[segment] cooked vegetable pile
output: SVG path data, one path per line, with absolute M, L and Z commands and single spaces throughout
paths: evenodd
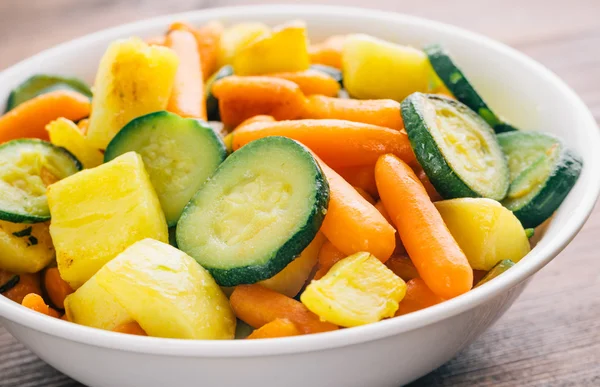
M 517 129 L 492 111 L 445 49 L 435 44 L 422 50 L 359 34 L 333 36 L 318 44 L 309 44 L 305 23 L 297 21 L 272 28 L 254 21 L 226 27 L 215 21 L 199 28 L 180 22 L 172 24 L 165 35 L 149 39 L 131 38 L 112 42 L 100 61 L 93 89 L 75 78 L 44 74 L 34 75 L 12 91 L 0 123 L 0 293 L 30 309 L 74 323 L 122 333 L 184 339 L 276 338 L 329 331 L 372 323 L 414 312 L 456 297 L 499 276 L 528 254 L 534 229 L 550 218 L 577 182 L 583 162 L 555 136 Z

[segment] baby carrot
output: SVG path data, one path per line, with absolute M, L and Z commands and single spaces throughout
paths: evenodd
M 59 272 L 57 268 L 53 267 L 45 270 L 44 276 L 44 284 L 46 292 L 50 300 L 54 306 L 60 309 L 64 309 L 64 301 L 66 297 L 74 291 L 67 282 L 62 279 Z
M 395 316 L 403 315 L 417 311 L 435 305 L 444 301 L 442 298 L 433 293 L 421 278 L 414 278 L 407 282 L 406 296 L 400 301 L 398 310 L 396 312 Z
M 200 65 L 200 56 L 198 50 L 196 41 L 193 34 L 186 30 L 173 30 L 168 33 L 166 40 L 166 46 L 170 48 L 176 53 L 179 58 L 179 66 L 175 76 L 175 80 L 170 98 L 167 106 L 167 110 L 183 117 L 198 118 L 206 121 L 206 105 L 202 72 Z
M 438 201 L 442 199 L 441 195 L 437 191 L 422 168 L 423 167 L 417 166 L 419 167 L 413 168 L 415 173 L 423 185 L 432 202 L 433 201 Z
M 15 302 L 21 304 L 25 296 L 30 293 L 41 294 L 40 277 L 38 273 L 29 274 L 31 273 L 16 274 L 0 269 L 0 282 L 1 294 Z
M 246 339 L 262 339 L 282 337 L 287 337 L 301 335 L 302 333 L 296 326 L 295 324 L 287 319 L 276 319 L 261 327 L 252 332 Z
M 451 298 L 464 293 L 471 289 L 473 280 L 473 272 L 466 257 L 450 233 L 419 179 L 407 164 L 393 155 L 384 155 L 376 163 L 375 174 L 378 190 L 385 207 L 395 225 L 401 239 L 420 276 L 434 293 L 443 298 Z
M 309 47 L 310 60 L 312 64 L 320 64 L 330 66 L 341 69 L 342 65 L 342 52 L 346 37 L 345 35 L 335 35 L 330 37 L 323 42 L 318 44 L 314 44 Z
M 395 247 L 395 231 L 376 208 L 362 197 L 355 189 L 333 170 L 323 162 L 319 160 L 322 169 L 328 181 L 330 189 L 330 199 L 327 213 L 321 227 L 321 231 L 333 245 L 347 256 L 363 251 L 371 253 L 384 263 L 390 257 Z
M 374 173 L 374 164 L 368 165 L 353 167 L 336 168 L 336 172 L 346 180 L 347 182 L 356 187 L 360 187 L 375 198 L 379 197 L 377 190 Z
M 247 125 L 234 132 L 233 141 L 233 149 L 237 150 L 242 146 L 257 139 L 270 136 L 282 136 L 291 138 L 304 144 L 320 157 L 326 163 L 334 168 L 370 165 L 374 165 L 380 155 L 388 153 L 394 154 L 408 162 L 412 162 L 415 157 L 406 134 L 400 131 L 373 125 L 342 120 L 327 119 L 329 120 L 298 120 L 271 122 L 259 122 Z
M 169 30 L 186 30 L 194 34 L 201 60 L 201 67 L 204 80 L 206 80 L 217 70 L 217 59 L 220 39 L 224 29 L 222 23 L 216 22 L 211 22 L 202 27 L 198 28 L 193 27 L 183 22 L 176 22 L 171 25 Z
M 44 301 L 42 297 L 38 294 L 34 293 L 29 293 L 31 294 L 26 295 L 22 301 L 22 305 L 30 309 L 43 314 L 56 318 L 60 318 L 60 314 L 55 310 L 49 307 Z
M 375 205 L 376 203 L 375 199 L 367 192 L 362 188 L 357 186 L 354 186 L 354 187 L 359 194 L 366 200 L 370 203 L 370 204 Z
M 330 241 L 326 241 L 321 247 L 318 256 L 318 260 L 319 268 L 315 274 L 314 279 L 317 280 L 323 277 L 335 263 L 347 257 L 347 255 L 343 253 L 334 246 Z
M 113 331 L 121 333 L 137 335 L 142 336 L 147 336 L 147 334 L 143 329 L 137 322 L 133 321 L 133 322 L 124 323 L 114 328 Z
M 276 120 L 294 119 L 299 118 L 304 108 L 305 98 L 298 85 L 288 80 L 262 76 L 237 76 L 233 75 L 221 79 L 215 82 L 212 87 L 213 94 L 219 101 L 219 109 L 222 122 L 229 126 L 236 126 L 245 120 L 257 115 L 272 115 Z
M 230 298 L 231 307 L 238 318 L 257 329 L 277 319 L 286 319 L 294 323 L 301 332 L 305 334 L 331 331 L 339 328 L 335 325 L 327 322 L 321 321 L 319 317 L 307 309 L 302 303 L 260 285 L 255 284 L 253 285 L 241 285 L 236 287 Z
M 302 71 L 267 74 L 269 76 L 288 80 L 297 84 L 305 96 L 320 95 L 332 97 L 337 96 L 340 90 L 340 86 L 337 80 L 323 72 L 311 69 Z M 330 118 L 342 118 L 340 117 L 327 117 Z
M 387 99 L 371 100 L 364 100 L 333 98 L 322 95 L 313 95 L 308 97 L 306 107 L 303 114 L 303 118 L 322 119 L 329 119 L 333 118 L 381 126 L 393 129 L 400 130 L 404 128 L 400 110 L 400 104 L 396 101 Z
M 90 112 L 90 101 L 86 96 L 70 90 L 58 90 L 40 95 L 19 105 L 0 117 L 0 143 L 20 138 L 37 138 L 45 140 L 49 139 L 48 132 L 44 129 L 48 123 L 60 117 L 63 117 L 75 121 L 87 117 Z

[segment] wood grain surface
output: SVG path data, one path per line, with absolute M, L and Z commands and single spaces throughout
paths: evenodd
M 600 210 L 596 209 L 586 226 L 561 255 L 535 276 L 527 289 L 505 316 L 474 343 L 447 364 L 416 382 L 413 386 L 600 386 L 600 260 L 597 241 L 600 234 Z M 567 82 L 583 99 L 591 109 L 596 119 L 600 117 L 600 0 L 572 0 L 568 2 L 549 0 L 369 0 L 346 0 L 324 1 L 319 3 L 365 6 L 416 15 L 449 23 L 478 32 L 507 43 L 547 66 Z M 253 2 L 244 0 L 181 0 L 173 1 L 151 0 L 0 0 L 0 70 L 52 45 L 110 26 L 163 14 L 210 7 L 247 4 Z M 80 385 L 51 368 L 22 346 L 0 327 L 0 386 L 75 386 Z M 267 0 L 262 3 L 282 3 L 281 0 Z

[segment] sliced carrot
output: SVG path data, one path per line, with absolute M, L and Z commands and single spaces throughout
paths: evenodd
M 241 285 L 236 287 L 230 298 L 230 302 L 233 310 L 237 317 L 251 326 L 257 329 L 277 319 L 286 319 L 294 323 L 301 332 L 305 334 L 329 331 L 339 329 L 336 325 L 326 322 L 321 321 L 319 317 L 307 309 L 302 303 L 260 285 L 255 284 L 253 285 Z
M 381 126 L 393 129 L 400 130 L 404 128 L 403 122 L 400 109 L 400 104 L 396 101 L 387 99 L 371 100 L 364 100 L 333 98 L 321 95 L 313 95 L 308 97 L 306 107 L 302 118 L 323 119 L 341 119 Z
M 10 281 L 14 281 L 16 276 L 18 276 L 18 282 L 2 293 L 6 297 L 17 303 L 21 304 L 25 296 L 31 293 L 42 294 L 40 282 L 40 277 L 38 273 L 32 273 L 16 274 L 0 269 L 0 286 L 4 287 Z
M 330 37 L 323 42 L 318 44 L 314 44 L 309 47 L 309 51 L 310 59 L 312 64 L 320 64 L 330 66 L 341 69 L 342 65 L 342 52 L 346 37 L 345 35 L 335 35 Z
M 419 277 L 419 274 L 416 268 L 410 259 L 407 255 L 399 254 L 395 254 L 386 262 L 386 266 L 391 270 L 398 276 L 404 280 L 404 281 L 408 281 Z
M 306 96 L 319 95 L 333 97 L 337 96 L 340 90 L 340 85 L 334 78 L 320 71 L 310 69 L 302 71 L 267 74 L 269 76 L 288 80 L 297 84 Z M 338 117 L 328 117 L 331 118 L 340 118 Z
M 79 120 L 88 116 L 90 112 L 90 102 L 87 97 L 79 93 L 68 90 L 58 90 L 40 95 L 19 105 L 0 117 L 0 143 L 20 138 L 37 138 L 45 140 L 49 139 L 48 132 L 44 129 L 48 123 L 58 118 L 63 117 L 74 121 Z
M 169 30 L 186 30 L 193 33 L 197 42 L 198 52 L 200 53 L 202 73 L 205 81 L 217 70 L 217 59 L 220 39 L 224 29 L 223 25 L 219 22 L 213 21 L 200 28 L 193 27 L 183 22 L 176 22 L 171 25 Z
M 133 321 L 134 322 L 130 322 L 122 324 L 114 328 L 113 331 L 116 332 L 135 335 L 143 336 L 147 336 L 147 334 L 144 330 L 137 322 Z
M 219 101 L 219 109 L 222 122 L 229 126 L 236 126 L 249 118 L 259 115 L 270 115 L 279 120 L 294 119 L 299 118 L 304 108 L 305 98 L 298 85 L 288 80 L 262 76 L 237 76 L 233 75 L 220 79 L 212 85 L 212 92 Z
M 419 166 L 417 168 L 413 167 L 417 176 L 423 185 L 432 202 L 433 201 L 437 201 L 442 200 L 441 196 L 430 181 L 424 170 Z
M 403 315 L 417 311 L 435 305 L 444 301 L 445 300 L 434 293 L 431 290 L 421 278 L 414 278 L 407 282 L 407 287 L 405 296 L 399 304 L 399 307 L 395 314 L 395 316 Z
M 62 279 L 59 272 L 57 268 L 54 267 L 46 269 L 44 276 L 44 286 L 48 297 L 54 306 L 60 309 L 64 309 L 64 301 L 66 297 L 74 291 L 67 282 Z
M 319 252 L 318 258 L 319 268 L 316 273 L 314 279 L 317 280 L 323 277 L 335 263 L 347 257 L 347 255 L 343 253 L 333 245 L 330 241 L 326 241 L 322 246 Z
M 296 326 L 294 323 L 287 319 L 275 319 L 252 332 L 246 339 L 262 339 L 282 337 L 288 337 L 295 336 L 303 334 Z
M 179 65 L 175 77 L 172 93 L 167 106 L 167 110 L 183 117 L 195 118 L 206 120 L 206 106 L 203 77 L 200 65 L 200 56 L 195 38 L 193 34 L 186 30 L 173 30 L 168 33 L 166 40 L 166 46 L 172 49 L 177 55 L 179 59 Z
M 400 131 L 373 125 L 342 120 L 310 120 L 306 119 L 274 122 L 258 122 L 247 125 L 235 131 L 233 138 L 233 149 L 236 150 L 248 143 L 257 139 L 270 136 L 282 136 L 291 138 L 302 143 L 318 155 L 326 163 L 334 168 L 371 165 L 375 163 L 380 155 L 388 153 L 396 154 L 407 162 L 412 162 L 415 157 L 406 134 Z
M 166 44 L 166 37 L 164 36 L 155 36 L 145 39 L 145 42 L 150 45 L 165 46 Z
M 356 187 L 360 187 L 367 192 L 374 198 L 379 197 L 376 185 L 374 171 L 374 164 L 372 165 L 368 165 L 353 167 L 336 168 L 336 172 L 346 180 L 347 182 Z
M 378 189 L 382 202 L 394 223 L 402 241 L 420 276 L 436 295 L 445 298 L 451 298 L 464 293 L 471 289 L 473 284 L 473 272 L 466 257 L 450 233 L 441 216 L 430 199 L 425 189 L 411 168 L 404 162 L 393 155 L 384 155 L 377 162 L 375 169 L 375 175 Z
M 22 302 L 22 305 L 30 309 L 43 314 L 56 318 L 60 318 L 60 314 L 55 310 L 48 306 L 40 295 L 35 293 L 30 293 L 25 296 Z

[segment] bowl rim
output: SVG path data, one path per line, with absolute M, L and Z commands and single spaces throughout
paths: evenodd
M 577 207 L 563 225 L 560 236 L 546 246 L 536 246 L 529 254 L 529 259 L 522 260 L 508 273 L 465 294 L 429 308 L 404 316 L 354 328 L 299 337 L 281 338 L 273 340 L 229 340 L 223 341 L 171 339 L 133 336 L 72 324 L 34 312 L 0 296 L 0 316 L 9 321 L 46 334 L 78 343 L 109 349 L 148 354 L 190 357 L 220 357 L 225 358 L 259 356 L 271 356 L 331 349 L 373 341 L 424 327 L 465 312 L 499 295 L 527 279 L 558 255 L 575 236 L 590 215 L 600 192 L 600 179 L 588 179 Z M 362 17 L 373 21 L 382 20 L 432 28 L 474 43 L 485 45 L 504 55 L 509 56 L 536 71 L 570 100 L 576 114 L 581 116 L 586 124 L 587 142 L 600 150 L 600 133 L 596 121 L 582 100 L 556 75 L 542 65 L 516 50 L 485 36 L 443 23 L 413 16 L 392 12 L 354 7 L 315 5 L 251 5 L 247 6 L 212 8 L 166 15 L 108 28 L 61 44 L 30 57 L 0 72 L 0 82 L 20 73 L 22 67 L 59 55 L 65 50 L 84 49 L 86 45 L 96 40 L 127 35 L 138 29 L 155 25 L 165 24 L 176 19 L 187 19 L 202 15 L 207 18 L 217 19 L 233 15 L 244 15 L 248 18 L 286 14 L 294 17 L 298 14 L 338 17 Z M 600 156 L 596 153 L 586 162 L 585 169 L 600 170 Z

